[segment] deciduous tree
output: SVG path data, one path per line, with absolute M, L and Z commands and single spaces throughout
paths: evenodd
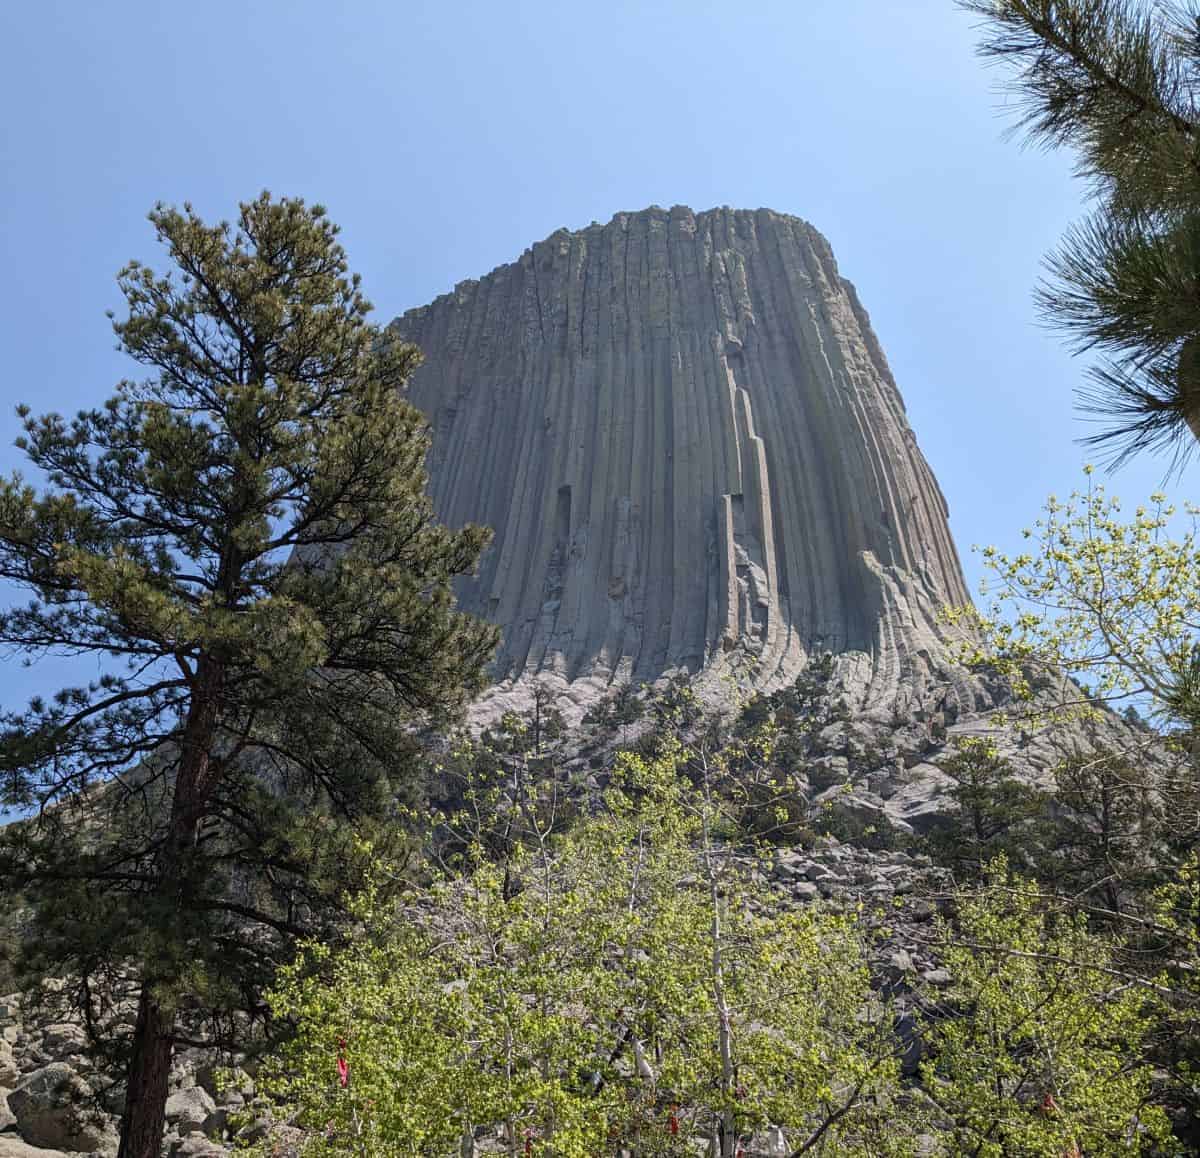
M 364 897 L 363 936 L 339 953 L 312 944 L 311 961 L 288 971 L 274 997 L 279 1014 L 295 1018 L 301 1030 L 276 1067 L 274 1089 L 310 1129 L 310 1153 L 473 1154 L 475 1131 L 499 1130 L 510 1152 L 588 1158 L 626 1148 L 643 1156 L 693 1153 L 697 1140 L 711 1139 L 712 1153 L 733 1158 L 746 1135 L 774 1123 L 785 1132 L 792 1154 L 903 1154 L 905 1138 L 894 1113 L 896 1057 L 889 1019 L 873 995 L 854 917 L 784 907 L 751 877 L 753 867 L 712 837 L 710 801 L 679 774 L 683 752 L 669 742 L 657 759 L 624 754 L 602 812 L 560 835 L 523 847 L 508 864 L 520 877 L 513 891 L 502 866 L 484 859 L 464 878 L 447 878 L 391 911 Z M 333 1066 L 342 1039 L 351 1072 L 344 1088 Z
M 1153 1070 L 1142 1052 L 1150 1025 L 1145 991 L 1131 985 L 1114 965 L 1107 942 L 1088 931 L 1084 917 L 1044 907 L 1038 886 L 1009 876 L 1002 858 L 992 864 L 980 890 L 960 894 L 955 922 L 944 926 L 940 952 L 954 982 L 944 998 L 949 1008 L 929 1029 L 930 1060 L 923 1068 L 924 1087 L 946 1117 L 942 1139 L 945 1153 L 997 1158 L 1012 1154 L 1109 1156 L 1156 1153 L 1171 1138 L 1165 1114 L 1150 1102 Z

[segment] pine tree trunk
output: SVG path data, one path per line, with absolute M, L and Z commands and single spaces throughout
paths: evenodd
M 123 1126 L 118 1158 L 160 1158 L 165 1122 L 165 1110 L 173 1049 L 174 1014 L 163 1009 L 155 999 L 149 983 L 144 982 L 140 998 L 132 1056 L 128 1072 Z
M 220 708 L 223 674 L 220 664 L 205 656 L 198 663 L 192 698 L 184 728 L 168 831 L 158 865 L 157 893 L 178 907 L 186 904 L 186 860 L 198 836 L 204 805 L 212 787 L 212 752 Z M 158 964 L 144 961 L 138 1015 L 131 1058 L 127 1072 L 127 1087 L 118 1158 L 160 1158 L 175 1030 L 175 1011 L 164 1008 L 155 997 Z

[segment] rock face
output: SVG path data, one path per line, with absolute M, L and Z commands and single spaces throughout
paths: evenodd
M 899 683 L 935 663 L 938 608 L 968 599 L 947 521 L 946 504 L 909 428 L 900 396 L 854 288 L 840 276 L 828 243 L 810 224 L 769 211 L 675 209 L 620 214 L 607 224 L 552 235 L 509 264 L 395 320 L 392 332 L 419 345 L 426 356 L 411 385 L 411 399 L 432 421 L 431 489 L 439 516 L 455 526 L 470 520 L 492 526 L 496 535 L 476 577 L 460 589 L 461 604 L 505 627 L 496 678 L 512 680 L 538 673 L 595 681 L 652 679 L 667 671 L 739 667 L 761 686 L 796 674 L 815 650 L 864 653 L 863 706 L 895 699 Z

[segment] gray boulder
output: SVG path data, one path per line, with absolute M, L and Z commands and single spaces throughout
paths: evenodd
M 0 1089 L 8 1089 L 16 1086 L 20 1079 L 20 1068 L 16 1062 L 11 1044 L 4 1040 L 0 1040 Z
M 921 763 L 912 767 L 906 775 L 904 783 L 884 804 L 887 815 L 894 824 L 906 826 L 919 835 L 926 835 L 937 828 L 946 826 L 958 812 L 959 806 L 952 794 L 957 782 L 934 764 Z
M 167 1099 L 165 1114 L 167 1122 L 183 1135 L 202 1130 L 205 1124 L 216 1110 L 216 1105 L 210 1095 L 202 1087 L 194 1086 L 176 1092 Z
M 192 1132 L 181 1138 L 172 1145 L 170 1152 L 171 1158 L 207 1158 L 224 1155 L 225 1151 L 200 1132 Z
M 43 1033 L 42 1046 L 46 1053 L 56 1061 L 73 1054 L 78 1054 L 86 1048 L 87 1042 L 86 1034 L 81 1026 L 71 1023 L 55 1023 L 47 1027 Z
M 94 1108 L 92 1088 L 70 1067 L 62 1063 L 52 1063 L 29 1074 L 21 1084 L 8 1095 L 8 1102 L 22 1139 L 33 1146 L 77 1152 L 116 1152 L 116 1137 L 108 1117 Z
M 195 1084 L 205 1089 L 214 1099 L 218 1105 L 240 1105 L 247 1098 L 253 1096 L 255 1089 L 253 1079 L 240 1067 L 229 1067 L 211 1063 L 199 1066 L 195 1073 Z
M 913 831 L 907 821 L 894 815 L 887 802 L 865 788 L 851 788 L 843 784 L 829 788 L 818 796 L 813 803 L 829 817 L 845 820 L 858 829 L 875 828 L 891 826 L 906 832 Z
M 0 1135 L 0 1158 L 72 1158 L 66 1152 L 58 1150 L 50 1150 L 31 1146 L 17 1138 L 10 1135 Z
M 124 1112 L 126 1096 L 126 1084 L 124 1080 L 117 1080 L 105 1085 L 98 1085 L 97 1090 L 99 1103 L 111 1114 L 119 1116 Z

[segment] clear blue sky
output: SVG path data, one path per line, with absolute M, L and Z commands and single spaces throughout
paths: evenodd
M 914 430 L 944 489 L 972 589 L 979 574 L 971 543 L 1014 544 L 1049 492 L 1065 493 L 1080 481 L 1082 432 L 1070 393 L 1084 370 L 1036 320 L 1030 296 L 1042 256 L 1082 207 L 1067 157 L 1024 150 L 1004 138 L 996 74 L 974 57 L 972 21 L 948 0 L 644 0 L 640 3 L 497 0 L 244 0 L 83 2 L 0 3 L 0 103 L 0 342 L 5 353 L 0 424 L 0 470 L 18 465 L 11 403 L 69 412 L 100 401 L 125 371 L 103 312 L 120 305 L 113 274 L 130 257 L 159 261 L 144 213 L 158 200 L 191 202 L 214 219 L 264 188 L 326 203 L 383 321 L 505 261 L 561 226 L 576 227 L 649 205 L 767 207 L 804 216 L 829 237 L 844 274 L 857 284 L 905 397 Z M 1110 486 L 1132 500 L 1158 487 L 1168 464 L 1144 459 L 1119 474 Z M 12 704 L 28 676 L 9 662 L 0 673 L 0 703 Z M 1193 469 L 1170 489 L 1195 494 Z

